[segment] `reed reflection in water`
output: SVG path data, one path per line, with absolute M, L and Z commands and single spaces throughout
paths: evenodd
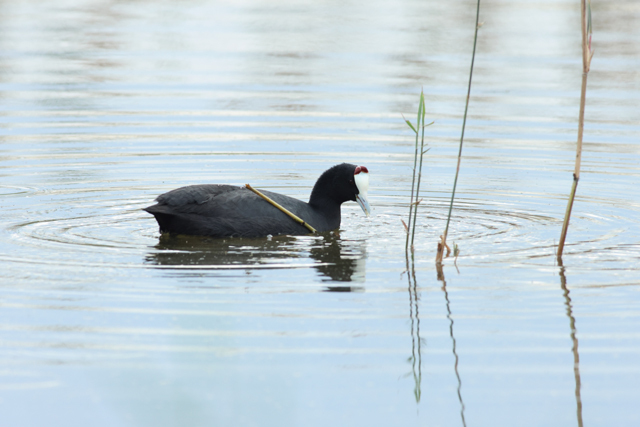
M 562 260 L 559 260 L 560 264 L 559 272 L 563 294 L 565 301 L 567 318 L 568 316 L 570 323 L 570 335 L 572 343 L 573 362 L 575 383 L 576 412 L 578 427 L 583 427 L 582 409 L 581 388 L 580 364 L 577 335 L 576 322 L 573 311 L 572 301 L 570 297 L 570 292 L 567 286 L 567 281 L 565 273 L 565 269 L 562 264 Z
M 422 379 L 422 359 L 421 348 L 423 343 L 420 334 L 420 328 L 419 305 L 420 295 L 419 295 L 414 262 L 407 257 L 407 270 L 405 271 L 407 275 L 410 307 L 409 318 L 410 316 L 412 350 L 409 360 L 412 366 L 412 373 L 415 385 L 414 392 L 416 403 L 419 403 L 422 395 L 421 387 Z
M 457 394 L 460 405 L 460 414 L 463 426 L 466 427 L 465 412 L 465 405 L 462 396 L 462 381 L 460 376 L 458 367 L 459 365 L 459 357 L 456 348 L 456 340 L 454 334 L 454 323 L 449 296 L 447 289 L 447 285 L 442 264 L 438 263 L 436 264 L 437 278 L 438 281 L 442 282 L 441 290 L 443 291 L 446 303 L 447 317 L 449 321 L 449 332 L 452 343 L 452 351 L 454 358 L 454 369 L 457 381 Z
M 419 403 L 422 395 L 422 345 L 426 344 L 426 340 L 420 337 L 420 298 L 419 287 L 417 281 L 415 265 L 414 254 L 411 254 L 411 260 L 407 253 L 406 262 L 407 269 L 405 272 L 407 275 L 410 306 L 410 313 L 409 311 L 412 348 L 409 360 L 412 366 L 412 374 L 414 381 L 414 396 L 417 404 Z M 462 425 L 466 427 L 465 413 L 465 406 L 462 395 L 462 382 L 458 367 L 459 365 L 459 358 L 456 348 L 456 339 L 454 333 L 454 322 L 443 268 L 442 264 L 436 264 L 437 280 L 442 283 L 441 289 L 444 293 L 446 305 L 447 318 L 449 321 L 449 334 L 452 344 L 452 351 L 454 358 L 454 370 L 457 381 L 457 395 L 460 405 L 460 413 Z

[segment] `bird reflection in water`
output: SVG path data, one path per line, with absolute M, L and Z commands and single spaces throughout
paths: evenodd
M 318 245 L 310 249 L 310 257 L 320 263 L 315 267 L 325 281 L 350 282 L 363 283 L 365 279 L 366 255 L 366 246 L 364 241 L 342 241 L 336 233 L 325 237 L 323 241 Z M 345 284 L 338 286 L 327 286 L 323 291 L 330 292 L 363 292 L 365 287 L 359 286 L 351 286 Z
M 244 268 L 251 270 L 257 268 L 283 268 L 282 264 L 295 259 L 310 258 L 315 261 L 313 266 L 325 282 L 364 282 L 366 261 L 366 242 L 360 241 L 342 240 L 338 232 L 325 232 L 309 237 L 279 236 L 260 238 L 230 238 L 224 239 L 199 236 L 186 236 L 166 234 L 161 235 L 154 251 L 145 256 L 148 263 L 166 267 L 187 268 L 191 266 L 200 269 Z M 341 286 L 327 286 L 323 290 L 329 292 L 355 292 L 365 290 L 362 286 L 339 285 Z M 292 262 L 289 267 L 297 267 Z

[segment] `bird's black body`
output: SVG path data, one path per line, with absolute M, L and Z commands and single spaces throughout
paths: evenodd
M 309 230 L 245 187 L 209 184 L 207 185 L 195 185 L 179 188 L 161 195 L 156 199 L 157 204 L 143 209 L 155 216 L 161 232 L 190 235 L 200 235 L 216 237 L 254 237 L 285 234 L 296 235 L 308 234 Z M 354 181 L 355 165 L 344 163 L 333 167 L 323 173 L 314 186 L 309 203 L 276 193 L 265 191 L 261 192 L 311 225 L 318 231 L 327 231 L 336 229 L 340 226 L 341 218 L 340 207 L 343 202 L 351 200 L 355 201 L 359 191 Z

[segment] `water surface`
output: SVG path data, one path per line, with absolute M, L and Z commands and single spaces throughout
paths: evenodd
M 583 167 L 562 268 L 554 257 L 573 172 L 581 71 L 578 2 L 484 2 L 463 160 L 450 236 L 462 249 L 456 263 L 449 258 L 439 273 L 433 263 L 437 238 L 443 232 L 455 167 L 471 51 L 475 6 L 473 2 L 221 2 L 0 1 L 0 360 L 0 424 L 9 426 L 338 425 L 546 425 L 633 426 L 639 424 L 640 252 L 640 74 L 640 8 L 633 0 L 594 5 L 594 50 L 588 89 Z M 154 218 L 142 211 L 160 192 L 195 183 L 246 184 L 306 200 L 319 173 L 342 161 L 366 165 L 371 172 L 370 200 L 376 215 L 365 219 L 356 203 L 344 204 L 341 230 L 313 236 L 218 240 L 192 237 L 160 237 Z M 406 272 L 402 219 L 407 217 L 414 140 L 401 115 L 414 118 L 420 88 L 425 90 L 430 126 L 417 233 L 415 270 Z

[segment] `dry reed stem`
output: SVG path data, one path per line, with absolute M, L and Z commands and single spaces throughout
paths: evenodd
M 280 210 L 291 218 L 298 223 L 306 227 L 312 233 L 316 233 L 316 229 L 302 219 L 297 216 L 273 200 L 259 191 L 255 189 L 249 184 L 245 184 L 245 187 L 253 192 L 271 204 L 275 207 Z
M 558 243 L 557 257 L 560 261 L 562 256 L 569 224 L 571 213 L 580 176 L 584 122 L 584 118 L 586 99 L 587 79 L 590 68 L 591 60 L 594 52 L 591 48 L 591 11 L 590 0 L 587 7 L 587 0 L 581 0 L 581 17 L 583 72 L 582 77 L 578 133 L 576 152 L 576 156 L 572 188 L 565 213 L 559 244 Z

